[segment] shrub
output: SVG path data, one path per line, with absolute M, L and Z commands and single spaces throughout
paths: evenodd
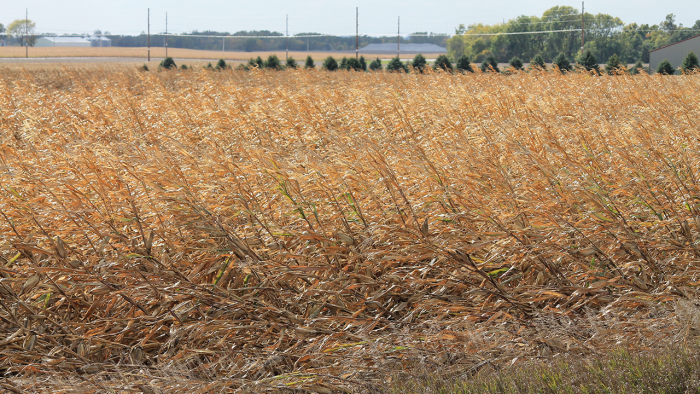
M 347 70 L 348 68 L 348 59 L 347 57 L 343 57 L 340 62 L 338 68 L 342 70 Z
M 590 49 L 585 51 L 578 60 L 579 65 L 589 72 L 594 71 L 597 73 L 599 72 L 599 65 L 595 56 L 591 53 Z
M 402 62 L 401 61 L 399 57 L 397 56 L 390 61 L 387 66 L 386 69 L 390 71 L 399 72 L 403 71 L 404 72 L 408 72 L 407 66 Z
M 562 52 L 553 60 L 553 65 L 556 65 L 560 72 L 564 72 L 569 71 L 572 69 L 570 62 L 566 55 Z
M 305 62 L 305 68 L 308 69 L 313 69 L 315 68 L 315 64 L 313 59 L 311 56 L 307 56 L 307 58 Z
M 516 70 L 523 70 L 523 64 L 522 60 L 518 57 L 517 56 L 513 58 L 512 58 L 509 63 L 512 68 Z
M 547 68 L 544 58 L 539 54 L 537 54 L 531 59 L 530 63 L 530 67 L 534 69 L 541 70 L 546 70 Z
M 180 68 L 183 70 L 187 70 L 189 68 L 184 64 L 182 64 Z
M 378 58 L 371 62 L 369 66 L 370 70 L 375 71 L 384 69 L 383 68 L 383 66 L 381 60 Z
M 469 58 L 465 55 L 461 55 L 457 60 L 455 66 L 457 70 L 462 71 L 473 72 L 472 66 L 471 66 Z
M 329 71 L 334 71 L 338 69 L 338 63 L 331 55 L 324 60 L 323 64 L 323 68 Z
M 348 70 L 359 71 L 363 71 L 362 66 L 362 65 L 358 59 L 354 58 L 348 58 L 346 61 L 344 69 Z
M 638 74 L 642 71 L 646 71 L 641 60 L 638 60 L 635 64 L 629 71 L 630 74 L 634 75 Z
M 414 58 L 411 64 L 412 67 L 417 71 L 421 73 L 423 72 L 427 65 L 427 63 L 426 59 L 423 55 L 419 53 Z
M 214 68 L 211 62 L 209 62 L 205 67 L 204 65 L 204 69 L 210 70 L 214 70 Z
M 359 61 L 363 71 L 367 71 L 367 65 L 366 61 L 363 56 L 360 56 Z
M 498 63 L 496 59 L 493 55 L 489 55 L 482 63 L 481 66 L 481 70 L 484 72 L 496 72 L 496 73 L 500 72 L 499 68 L 498 67 Z
M 260 56 L 259 56 L 255 59 L 253 59 L 251 58 L 248 63 L 248 66 L 252 68 L 263 68 L 264 66 L 264 62 Z
M 452 69 L 452 65 L 449 59 L 446 55 L 439 55 L 436 59 L 433 65 L 433 69 L 438 70 L 436 69 L 441 69 L 447 71 L 451 71 Z
M 289 57 L 286 62 L 286 68 L 295 69 L 299 68 L 298 67 L 298 65 L 293 57 Z
M 671 75 L 675 74 L 675 70 L 676 71 L 667 59 L 664 59 L 658 66 L 656 70 L 658 74 L 659 73 L 663 75 Z
M 225 61 L 224 59 L 220 59 L 217 63 L 215 69 L 220 70 L 224 70 L 224 69 L 228 68 L 228 66 Z
M 694 52 L 690 51 L 684 59 L 683 64 L 682 62 L 681 69 L 682 69 L 684 73 L 689 72 L 691 72 L 700 69 L 700 66 L 697 55 Z
M 143 66 L 139 67 L 139 70 L 142 71 L 146 72 L 150 70 L 149 69 L 147 65 L 148 64 L 143 64 Z
M 176 64 L 173 58 L 171 57 L 167 57 L 160 63 L 159 67 L 165 69 L 170 69 L 177 68 Z
M 605 70 L 607 74 L 612 75 L 617 74 L 619 71 L 623 66 L 623 64 L 621 63 L 617 54 L 613 54 L 608 60 L 606 66 L 605 65 Z
M 268 57 L 268 58 L 264 63 L 263 67 L 266 68 L 271 69 L 280 70 L 283 68 L 281 62 L 277 56 L 273 54 Z

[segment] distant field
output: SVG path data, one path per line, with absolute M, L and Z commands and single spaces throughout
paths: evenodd
M 29 58 L 64 57 L 110 57 L 141 58 L 146 59 L 148 55 L 148 49 L 144 47 L 75 48 L 59 47 L 44 47 L 40 48 L 29 48 Z M 168 56 L 176 58 L 189 59 L 220 59 L 244 61 L 259 56 L 265 58 L 274 53 L 283 60 L 285 56 L 285 51 L 257 52 L 229 52 L 200 50 L 176 48 L 168 48 Z M 315 59 L 321 59 L 331 56 L 338 58 L 345 56 L 354 56 L 354 53 L 338 52 L 294 52 L 290 51 L 288 55 L 298 60 L 303 59 L 310 55 Z M 25 58 L 25 47 L 0 47 L 0 58 Z M 165 49 L 161 47 L 151 47 L 151 59 L 165 58 Z M 380 54 L 365 55 L 366 58 L 380 58 L 394 57 L 396 53 Z M 414 54 L 401 55 L 401 59 L 413 59 Z M 423 54 L 429 58 L 434 58 L 439 54 Z

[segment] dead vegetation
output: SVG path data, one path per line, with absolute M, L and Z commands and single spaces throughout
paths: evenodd
M 7 378 L 2 387 L 8 391 L 114 392 L 215 392 L 302 389 L 319 392 L 376 390 L 402 370 L 426 366 L 456 373 L 555 354 L 594 355 L 614 345 L 641 350 L 694 339 L 700 328 L 687 312 L 697 297 L 700 220 L 697 77 L 553 75 L 539 72 L 509 76 L 426 74 L 198 71 L 146 73 L 115 67 L 0 69 L 0 370 Z M 684 309 L 674 310 L 678 299 L 687 299 Z

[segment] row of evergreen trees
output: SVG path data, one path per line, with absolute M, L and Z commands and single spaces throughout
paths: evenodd
M 644 69 L 640 59 L 629 71 L 615 54 L 608 59 L 603 71 L 594 55 L 590 51 L 586 51 L 577 61 L 578 67 L 589 72 L 606 73 L 611 75 L 625 72 L 636 74 Z M 370 70 L 376 71 L 384 69 L 381 59 L 377 58 L 368 64 L 363 56 L 358 59 L 343 57 L 340 62 L 330 56 L 323 60 L 322 68 L 329 71 L 343 70 L 364 71 Z M 240 65 L 238 69 L 247 70 L 254 68 L 279 70 L 300 68 L 294 58 L 289 57 L 284 65 L 274 53 L 264 60 L 259 56 L 255 59 L 251 58 L 246 65 Z M 386 70 L 396 72 L 414 72 L 423 73 L 429 66 L 425 57 L 421 54 L 417 54 L 412 61 L 402 62 L 398 57 L 391 59 L 387 65 Z M 453 64 L 446 55 L 439 55 L 432 66 L 434 70 L 470 72 L 474 72 L 472 64 L 467 56 L 463 55 Z M 684 73 L 693 71 L 700 70 L 700 63 L 695 53 L 691 52 L 685 58 L 681 68 Z M 553 61 L 553 66 L 561 72 L 573 71 L 574 67 L 564 53 L 560 53 Z M 494 56 L 488 56 L 479 68 L 484 72 L 501 72 L 497 61 Z M 535 55 L 530 62 L 530 68 L 537 70 L 547 70 L 547 65 L 541 55 Z M 666 59 L 657 66 L 656 72 L 665 75 L 673 75 L 676 71 Z M 509 63 L 510 69 L 503 71 L 507 73 L 515 70 L 520 71 L 524 70 L 524 63 L 519 57 L 513 57 Z M 178 68 L 173 59 L 169 57 L 161 62 L 160 68 L 169 69 Z M 205 68 L 219 70 L 230 68 L 222 58 L 214 67 L 210 62 Z M 312 57 L 308 56 L 303 67 L 307 69 L 314 69 L 316 65 Z M 182 69 L 187 69 L 187 65 L 182 64 Z

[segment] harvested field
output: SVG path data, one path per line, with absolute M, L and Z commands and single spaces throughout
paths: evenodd
M 699 77 L 555 75 L 544 71 L 507 76 L 487 74 L 405 74 L 304 71 L 204 71 L 140 72 L 134 67 L 108 65 L 88 67 L 0 67 L 0 370 L 4 390 L 43 392 L 257 392 L 303 389 L 315 392 L 376 392 L 416 369 L 438 369 L 445 374 L 473 374 L 485 365 L 497 366 L 557 356 L 593 357 L 615 346 L 635 352 L 697 340 L 700 330 L 696 304 L 700 282 L 700 184 Z
M 91 47 L 87 48 L 73 47 L 31 47 L 28 52 L 30 58 L 69 58 L 96 57 L 147 58 L 148 48 L 144 47 L 111 47 L 105 48 Z M 244 61 L 260 56 L 264 59 L 273 54 L 284 60 L 285 51 L 258 52 L 241 52 L 200 50 L 179 48 L 168 48 L 168 56 L 183 59 L 220 59 Z M 311 56 L 318 61 L 330 56 L 340 59 L 344 56 L 355 57 L 355 52 L 298 52 L 290 51 L 289 56 L 303 63 L 307 56 Z M 0 58 L 25 58 L 25 47 L 0 47 Z M 165 47 L 151 47 L 151 59 L 161 59 L 165 57 Z M 373 59 L 377 57 L 386 58 L 396 57 L 396 52 L 382 55 L 363 55 L 368 59 Z M 416 54 L 402 54 L 401 59 L 412 59 Z M 439 54 L 423 54 L 429 58 L 435 58 Z

